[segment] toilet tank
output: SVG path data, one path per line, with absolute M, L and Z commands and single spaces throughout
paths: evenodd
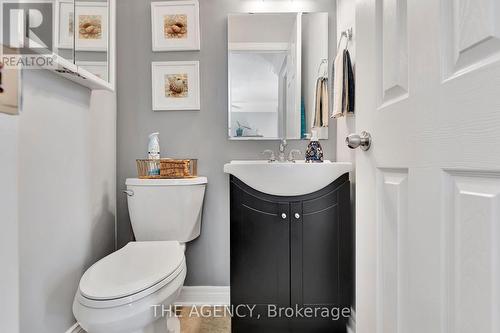
M 185 179 L 146 179 L 130 178 L 126 180 L 129 214 L 136 241 L 171 241 L 188 242 L 200 236 L 202 210 L 207 178 L 203 177 Z

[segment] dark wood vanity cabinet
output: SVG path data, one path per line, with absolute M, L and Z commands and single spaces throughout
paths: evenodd
M 307 318 L 301 317 L 296 311 L 297 307 L 304 309 L 348 309 L 352 306 L 354 297 L 354 230 L 351 216 L 350 187 L 347 173 L 320 191 L 302 196 L 288 197 L 273 196 L 256 191 L 231 175 L 231 223 L 230 227 L 231 287 L 231 301 L 233 306 L 244 305 L 256 306 L 252 318 L 233 316 L 232 325 L 232 332 L 238 333 L 245 332 L 344 332 L 347 319 L 341 316 L 338 320 L 334 320 L 332 315 L 328 318 L 317 317 Z M 276 317 L 276 310 L 288 308 L 295 310 L 291 317 L 284 316 Z

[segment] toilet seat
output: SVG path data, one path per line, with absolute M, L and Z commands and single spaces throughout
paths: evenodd
M 176 241 L 156 241 L 152 242 L 131 242 L 121 249 L 100 260 L 87 270 L 80 281 L 78 299 L 83 305 L 100 308 L 105 307 L 118 306 L 136 301 L 151 294 L 165 286 L 186 269 L 184 253 L 184 247 Z

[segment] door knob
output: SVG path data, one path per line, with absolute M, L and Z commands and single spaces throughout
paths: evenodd
M 365 151 L 369 150 L 369 149 L 371 145 L 371 137 L 370 133 L 364 131 L 360 133 L 362 134 L 361 135 L 355 134 L 351 134 L 347 136 L 346 141 L 347 146 L 352 149 L 355 149 L 359 147 L 363 150 Z

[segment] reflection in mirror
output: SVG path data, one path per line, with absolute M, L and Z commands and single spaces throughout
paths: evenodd
M 264 13 L 262 14 L 233 14 L 228 17 L 228 98 L 228 133 L 230 139 L 249 140 L 254 139 L 302 139 L 310 136 L 316 101 L 316 84 L 319 78 L 328 76 L 328 13 Z M 327 139 L 328 127 L 318 128 L 320 138 Z
M 74 27 L 75 63 L 89 72 L 108 82 L 109 70 L 108 62 L 109 16 L 109 4 L 107 0 L 94 0 L 90 1 L 82 0 L 76 0 L 75 3 Z
M 74 0 L 55 0 L 53 4 L 55 8 L 54 13 L 54 52 L 63 58 L 72 62 L 74 61 Z
M 229 135 L 235 136 L 277 138 L 284 136 L 284 121 L 283 117 L 285 113 L 286 101 L 277 97 L 281 94 L 277 91 L 286 85 L 286 76 L 283 72 L 286 67 L 287 54 L 283 49 L 275 51 L 257 51 L 253 52 L 243 51 L 234 51 L 230 52 L 231 84 L 231 126 L 235 131 Z

